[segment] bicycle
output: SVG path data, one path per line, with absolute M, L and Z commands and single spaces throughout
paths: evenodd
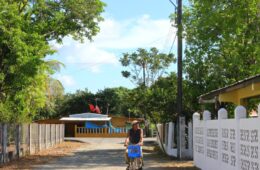
M 137 145 L 129 145 L 128 148 L 128 152 L 129 164 L 129 168 L 128 166 L 127 170 L 142 170 L 143 163 L 142 158 L 142 151 L 141 146 Z

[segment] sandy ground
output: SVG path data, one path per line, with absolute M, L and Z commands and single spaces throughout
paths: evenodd
M 87 143 L 73 142 L 63 142 L 63 143 L 56 145 L 56 146 L 46 150 L 40 152 L 34 155 L 26 156 L 18 160 L 15 160 L 7 164 L 0 168 L 5 170 L 16 169 L 32 169 L 32 167 L 36 165 L 40 165 L 45 164 L 56 159 L 60 157 L 69 156 L 72 152 L 78 148 L 83 147 L 85 146 L 83 145 L 87 145 Z
M 51 161 L 42 164 L 32 165 L 33 169 L 40 170 L 48 170 L 55 169 L 59 170 L 64 169 L 72 169 L 103 170 L 122 170 L 126 169 L 126 164 L 124 164 L 124 154 L 123 139 L 117 138 L 82 138 L 81 141 L 88 143 L 75 150 L 69 155 L 55 159 Z M 154 147 L 150 145 L 151 141 L 145 141 L 148 145 L 143 148 L 144 152 L 144 169 L 151 170 L 197 170 L 193 165 L 191 161 L 180 162 L 171 159 L 158 152 L 154 151 Z

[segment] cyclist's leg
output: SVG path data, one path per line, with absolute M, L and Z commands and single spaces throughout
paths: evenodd
M 130 158 L 128 156 L 128 148 L 126 146 L 125 155 L 125 161 L 128 166 L 127 169 L 129 169 L 130 165 Z M 130 141 L 128 144 L 129 145 L 131 145 Z
M 141 156 L 140 161 L 142 165 L 143 167 L 144 165 L 143 156 L 143 152 L 142 147 L 141 145 Z
M 130 160 L 128 156 L 128 149 L 126 147 L 125 154 L 125 160 L 126 164 L 129 164 Z

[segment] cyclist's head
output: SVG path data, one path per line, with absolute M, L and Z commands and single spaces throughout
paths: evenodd
M 138 129 L 139 127 L 139 121 L 135 120 L 132 122 L 132 128 L 134 129 Z

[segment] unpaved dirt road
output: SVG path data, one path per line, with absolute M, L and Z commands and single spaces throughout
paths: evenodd
M 54 160 L 44 165 L 38 165 L 33 168 L 39 170 L 51 170 L 55 169 L 59 170 L 64 169 L 75 169 L 80 170 L 78 169 L 91 170 L 122 170 L 126 169 L 126 165 L 124 162 L 124 153 L 123 140 L 125 139 L 119 138 L 83 138 L 78 140 L 88 143 L 88 144 L 76 150 L 68 156 L 62 157 Z M 174 161 L 169 158 L 162 155 L 151 150 L 150 151 L 147 145 L 146 150 L 144 146 L 144 169 L 151 170 L 197 170 L 193 166 L 192 162 L 188 161 L 184 162 L 180 162 Z M 146 144 L 150 144 L 152 143 L 151 139 L 146 139 Z

